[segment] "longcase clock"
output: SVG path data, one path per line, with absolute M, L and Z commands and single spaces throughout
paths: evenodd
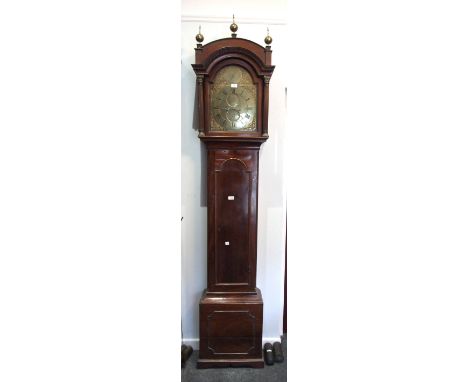
M 268 139 L 268 115 L 269 83 L 274 67 L 271 63 L 271 36 L 265 38 L 266 47 L 246 39 L 238 38 L 236 32 L 238 28 L 233 20 L 231 37 L 221 39 L 202 45 L 203 37 L 200 32 L 196 37 L 198 43 L 195 49 L 196 63 L 192 65 L 197 77 L 197 93 L 199 138 L 204 142 L 207 151 L 208 233 L 208 276 L 207 285 L 199 304 L 200 350 L 198 368 L 240 366 L 263 367 L 262 337 L 263 319 L 263 301 L 261 292 L 256 286 L 257 242 L 257 214 L 259 153 L 260 145 Z

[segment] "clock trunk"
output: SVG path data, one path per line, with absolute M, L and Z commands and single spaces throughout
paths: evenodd
M 238 144 L 230 142 L 211 142 L 207 144 L 208 180 L 208 292 L 233 292 L 254 293 L 256 286 L 257 229 L 258 154 L 260 147 L 249 144 Z

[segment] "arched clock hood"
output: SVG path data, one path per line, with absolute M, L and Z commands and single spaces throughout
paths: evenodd
M 232 37 L 215 40 L 204 45 L 199 43 L 195 49 L 195 62 L 192 66 L 197 78 L 198 122 L 199 137 L 203 140 L 225 140 L 228 135 L 239 141 L 264 142 L 268 137 L 268 114 L 269 82 L 275 67 L 271 62 L 272 49 L 269 45 L 264 47 L 248 39 Z M 249 70 L 259 80 L 258 97 L 259 102 L 258 109 L 259 114 L 258 127 L 255 132 L 243 133 L 222 133 L 210 131 L 209 124 L 210 87 L 214 73 L 224 66 L 236 62 L 243 63 Z

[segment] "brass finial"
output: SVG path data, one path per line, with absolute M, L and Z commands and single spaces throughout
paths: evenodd
M 195 36 L 197 42 L 200 43 L 202 43 L 204 39 L 204 37 L 201 33 L 201 25 L 199 25 L 199 32 L 196 36 L 196 38 Z
M 238 27 L 236 23 L 235 22 L 234 13 L 233 15 L 233 21 L 231 25 L 230 24 L 230 29 L 233 33 L 232 32 L 232 37 L 236 37 L 236 33 L 235 33 L 238 29 Z
M 270 45 L 271 44 L 273 40 L 271 36 L 269 34 L 269 29 L 267 26 L 267 35 L 264 40 L 267 45 Z

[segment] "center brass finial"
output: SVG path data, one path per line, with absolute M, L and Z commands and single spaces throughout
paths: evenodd
M 235 31 L 236 32 L 238 30 L 238 26 L 235 22 L 235 18 L 233 13 L 233 21 L 231 25 L 230 24 L 230 29 L 233 33 L 232 32 L 232 37 L 236 37 Z

